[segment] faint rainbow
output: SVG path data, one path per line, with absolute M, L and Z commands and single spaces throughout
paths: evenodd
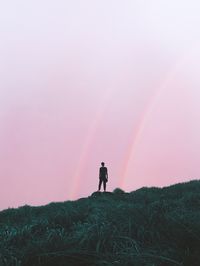
M 184 65 L 187 58 L 188 58 L 187 54 L 185 54 L 175 65 L 168 74 L 166 78 L 162 84 L 159 88 L 155 90 L 149 102 L 142 113 L 138 125 L 135 131 L 135 126 L 132 133 L 132 138 L 127 150 L 122 168 L 122 172 L 121 177 L 119 180 L 119 187 L 124 188 L 124 184 L 125 182 L 128 169 L 130 160 L 133 156 L 137 156 L 134 153 L 136 146 L 139 142 L 143 131 L 144 131 L 145 125 L 155 105 L 162 93 L 167 87 L 168 85 L 173 79 L 179 68 L 179 67 Z
M 137 124 L 136 122 L 136 126 L 133 127 L 131 131 L 132 131 L 131 136 L 131 140 L 129 141 L 127 149 L 120 172 L 121 172 L 119 182 L 119 187 L 123 188 L 123 185 L 126 177 L 126 173 L 128 168 L 129 162 L 130 160 L 134 149 L 139 140 L 139 136 L 140 136 L 143 130 L 145 122 L 150 111 L 151 107 L 152 104 L 157 94 L 157 90 L 152 93 L 151 98 L 148 102 L 139 118 Z

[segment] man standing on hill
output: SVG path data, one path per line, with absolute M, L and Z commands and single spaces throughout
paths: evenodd
M 103 182 L 104 193 L 106 190 L 106 184 L 108 180 L 108 172 L 106 167 L 104 165 L 106 164 L 103 162 L 102 161 L 101 166 L 99 170 L 99 187 L 98 191 L 100 191 L 102 183 Z

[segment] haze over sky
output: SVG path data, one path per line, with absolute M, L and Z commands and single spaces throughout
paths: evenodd
M 200 2 L 196 0 L 87 0 L 17 0 L 9 0 L 0 3 L 0 140 L 0 209 L 28 204 L 36 205 L 88 196 L 98 188 L 98 171 L 101 161 L 105 161 L 109 174 L 108 191 L 120 187 L 128 192 L 144 186 L 164 186 L 178 182 L 199 178 L 200 174 L 200 58 Z

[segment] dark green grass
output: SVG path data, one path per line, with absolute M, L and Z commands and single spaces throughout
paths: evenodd
M 129 266 L 168 266 L 172 265 L 193 266 L 200 266 L 200 181 L 192 181 L 187 183 L 179 184 L 164 188 L 142 188 L 129 194 L 117 188 L 111 193 L 93 193 L 90 197 L 61 203 L 52 203 L 46 206 L 38 207 L 23 206 L 17 209 L 10 209 L 0 212 L 0 266 L 52 266 L 89 265 L 106 266 L 110 265 Z

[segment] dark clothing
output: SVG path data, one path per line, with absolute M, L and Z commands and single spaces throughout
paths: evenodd
M 107 168 L 103 166 L 101 168 L 100 166 L 99 173 L 99 178 L 104 178 L 102 179 L 107 178 Z
M 104 178 L 104 181 L 103 179 L 99 179 L 99 188 L 98 186 L 99 191 L 100 191 L 102 183 L 103 182 L 103 186 L 105 192 L 106 190 L 106 182 L 107 182 Z
M 108 180 L 108 177 L 107 168 L 103 166 L 101 168 L 100 166 L 99 173 L 99 190 L 101 189 L 102 181 L 103 183 L 104 192 L 106 189 L 106 184 Z

